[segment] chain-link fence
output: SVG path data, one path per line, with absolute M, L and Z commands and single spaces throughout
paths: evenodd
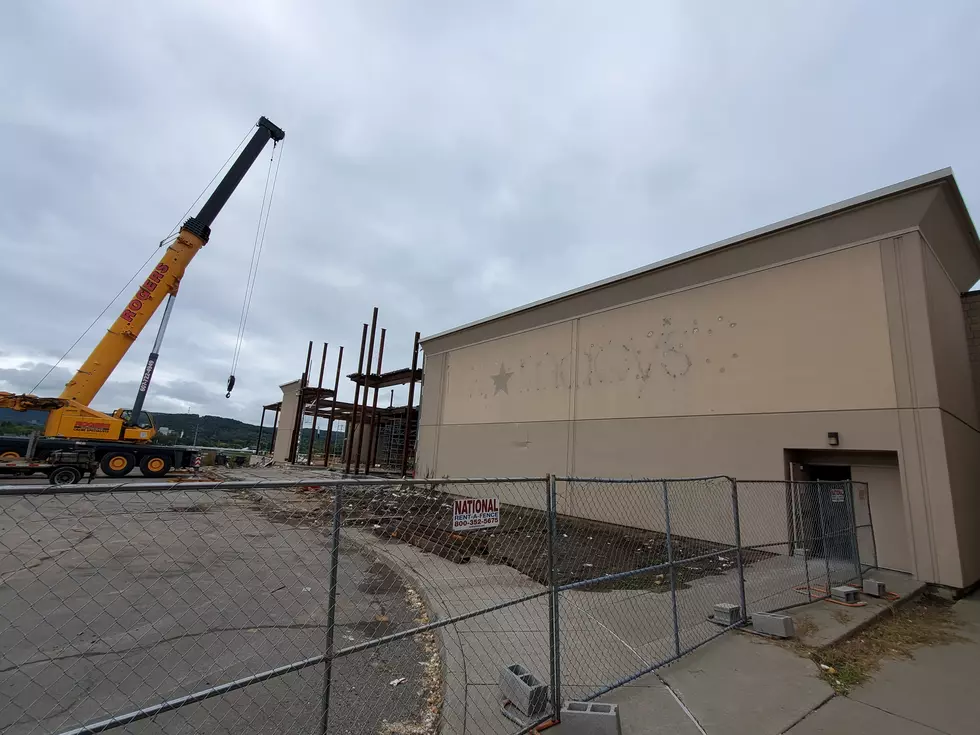
M 745 579 L 747 602 L 750 610 L 775 611 L 827 597 L 832 587 L 861 579 L 864 571 L 877 565 L 867 484 L 857 482 L 791 482 L 739 480 L 737 484 L 744 527 L 743 542 L 746 554 L 759 553 L 764 559 L 746 568 Z
M 5 488 L 0 493 L 0 731 L 14 734 L 159 733 L 201 732 L 347 734 L 520 733 L 552 718 L 563 699 L 589 699 L 678 657 L 732 627 L 709 621 L 716 603 L 729 603 L 740 611 L 768 610 L 819 597 L 819 590 L 861 574 L 861 562 L 873 563 L 873 535 L 864 492 L 851 483 L 742 483 L 724 477 L 678 480 L 539 479 L 397 480 L 99 485 L 62 488 Z

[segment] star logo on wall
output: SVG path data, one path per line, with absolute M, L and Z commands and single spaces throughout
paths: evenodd
M 490 376 L 494 384 L 494 395 L 501 391 L 508 394 L 508 381 L 514 373 L 507 371 L 503 363 L 501 363 L 499 374 Z

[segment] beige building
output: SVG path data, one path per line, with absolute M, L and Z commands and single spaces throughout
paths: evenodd
M 558 474 L 585 477 L 686 477 L 723 474 L 742 479 L 849 478 L 867 483 L 880 564 L 940 584 L 963 588 L 980 578 L 980 424 L 969 336 L 980 336 L 980 313 L 969 317 L 970 297 L 962 295 L 980 279 L 980 242 L 950 170 L 942 170 L 425 339 L 425 376 L 417 475 L 462 477 Z M 750 544 L 766 512 L 785 518 L 786 508 L 762 508 L 742 514 Z M 612 502 L 604 520 L 623 520 Z

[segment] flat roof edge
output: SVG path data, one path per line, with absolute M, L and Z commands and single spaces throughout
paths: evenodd
M 669 257 L 656 262 L 547 297 L 422 338 L 420 344 L 429 342 L 551 303 L 627 280 L 662 268 L 743 242 L 758 238 L 814 220 L 842 212 L 881 199 L 910 191 L 947 180 L 952 183 L 955 194 L 972 228 L 972 221 L 956 182 L 951 166 L 931 172 L 798 215 L 704 246 Z

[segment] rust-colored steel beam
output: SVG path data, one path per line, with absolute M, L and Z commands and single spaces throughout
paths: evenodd
M 409 384 L 409 390 L 405 416 L 405 426 L 401 475 L 406 476 L 408 472 L 409 451 L 410 445 L 410 438 L 412 427 L 412 420 L 414 396 L 415 392 L 416 374 L 418 363 L 420 336 L 420 332 L 416 332 L 414 339 L 411 370 L 411 376 Z M 418 437 L 416 437 L 416 447 L 417 445 Z
M 369 474 L 374 465 L 375 435 L 374 437 L 377 420 L 377 408 L 379 388 L 375 386 L 370 423 L 370 429 L 365 467 L 365 474 Z M 377 372 L 380 374 L 382 370 L 383 357 L 386 337 L 386 329 L 382 328 L 381 332 L 378 357 Z
M 260 423 L 256 447 L 256 455 L 260 454 L 261 448 L 261 442 L 263 434 L 264 427 L 264 423 L 266 415 L 267 409 L 263 407 Z
M 319 407 L 322 391 L 322 384 L 328 348 L 328 343 L 324 341 L 323 347 L 314 407 L 313 419 L 311 433 L 311 437 L 309 445 L 306 464 L 309 466 L 312 460 L 316 435 L 316 430 L 319 413 Z
M 331 405 L 327 428 L 327 437 L 324 446 L 324 467 L 329 467 L 329 459 L 332 440 L 332 433 L 335 419 L 336 405 L 338 398 L 339 383 L 342 367 L 344 347 L 340 345 L 334 387 L 334 393 Z
M 359 383 L 355 383 L 355 391 L 351 416 L 347 429 L 347 435 L 345 443 L 345 474 L 350 474 L 353 455 L 353 451 L 355 427 L 357 419 L 357 410 L 359 399 L 359 393 L 360 387 Z M 368 324 L 363 324 L 358 367 L 359 374 L 363 370 L 366 344 L 367 340 Z
M 366 381 L 363 398 L 363 403 L 357 436 L 354 461 L 354 474 L 358 475 L 360 467 L 361 451 L 363 443 L 363 428 L 365 421 L 367 411 L 368 399 L 368 387 Z M 371 375 L 376 332 L 378 315 L 378 307 L 373 307 L 369 343 L 366 365 L 364 375 Z
M 308 350 L 305 365 L 305 369 L 300 381 L 299 393 L 299 397 L 293 429 L 291 444 L 287 459 L 290 464 L 296 461 L 298 446 L 300 441 L 304 412 L 304 393 L 307 386 L 312 354 L 313 342 L 311 339 L 308 344 Z

